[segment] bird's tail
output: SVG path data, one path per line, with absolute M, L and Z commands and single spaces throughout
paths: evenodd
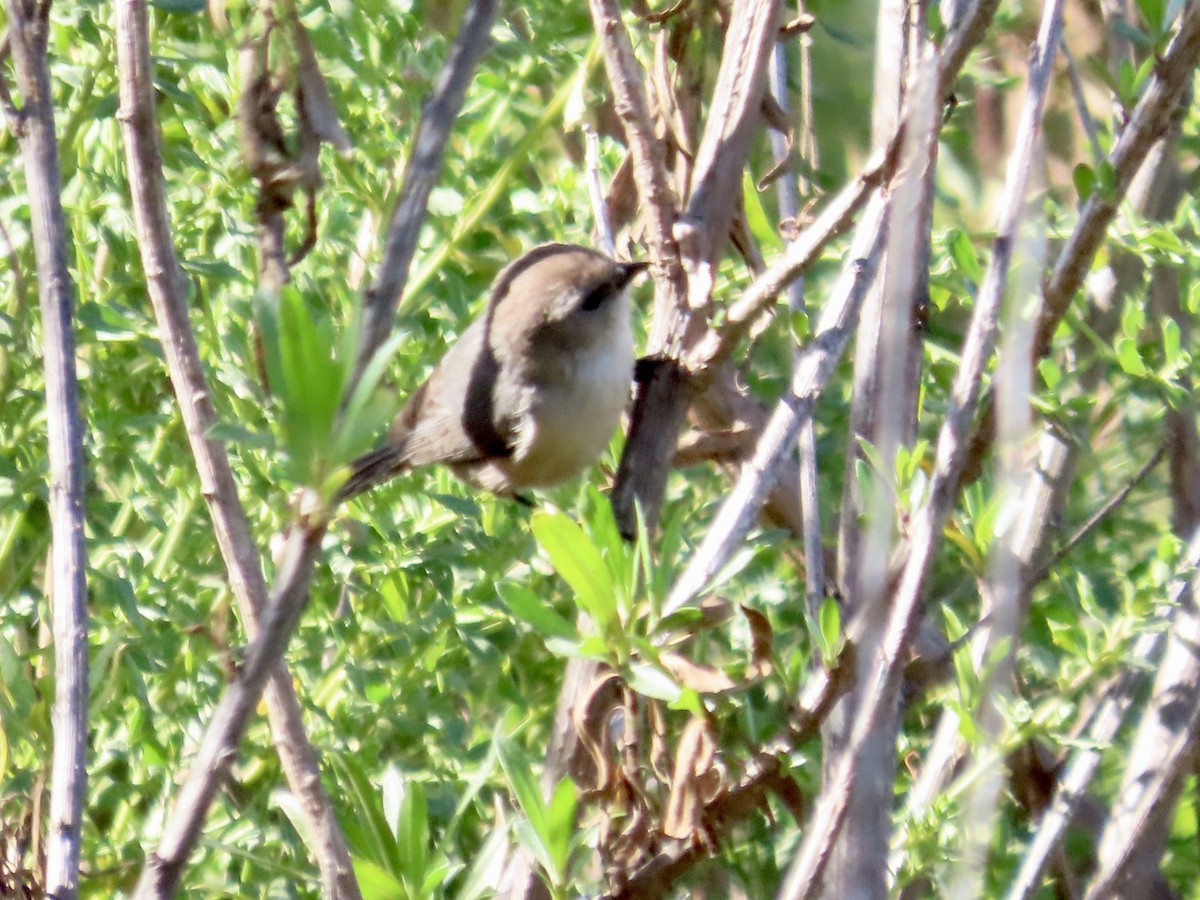
M 384 483 L 404 471 L 408 467 L 403 458 L 403 450 L 393 445 L 386 444 L 359 457 L 350 464 L 351 474 L 336 495 L 335 501 L 339 503 L 348 500 Z

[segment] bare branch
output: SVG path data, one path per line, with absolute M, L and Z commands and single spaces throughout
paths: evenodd
M 806 584 L 806 607 L 809 615 L 815 622 L 825 595 L 824 549 L 822 534 L 815 429 L 810 418 L 801 428 L 797 440 L 797 451 L 799 474 L 797 481 L 801 512 Z M 787 176 L 775 182 L 780 214 L 784 221 L 797 222 L 801 213 L 799 187 L 794 176 L 788 136 L 771 129 L 771 141 L 776 163 Z M 809 57 L 809 38 L 804 36 L 801 46 L 802 117 L 800 142 L 801 152 L 811 166 L 815 162 L 816 146 L 812 126 L 811 63 Z M 775 44 L 769 75 L 769 93 L 787 116 L 790 109 L 787 47 L 782 42 Z M 788 286 L 789 307 L 794 314 L 805 311 L 804 282 L 799 278 Z M 793 378 L 801 358 L 797 349 L 793 351 Z
M 390 332 L 405 286 L 432 190 L 441 172 L 445 146 L 476 68 L 490 44 L 490 32 L 498 4 L 496 0 L 472 0 L 464 15 L 452 46 L 425 105 L 392 219 L 379 272 L 367 293 L 363 309 L 354 382 L 361 376 L 363 369 Z
M 1166 444 L 1162 444 L 1152 456 L 1124 486 L 1091 515 L 1085 523 L 1078 528 L 1054 554 L 1028 576 L 1028 584 L 1036 584 L 1040 582 L 1121 505 L 1162 460 L 1166 452 Z
M 219 547 L 245 627 L 251 639 L 258 633 L 258 618 L 267 603 L 267 587 L 224 445 L 208 436 L 218 421 L 189 319 L 184 278 L 172 242 L 156 124 L 146 6 L 141 0 L 121 0 L 117 6 L 117 45 L 120 86 L 120 120 L 123 126 L 139 249 L 173 387 L 175 391 Z M 269 678 L 265 701 L 272 732 L 288 783 L 296 796 L 317 845 L 312 847 L 328 897 L 353 899 L 360 896 L 346 842 L 321 782 L 318 758 L 305 733 L 299 704 L 287 666 L 281 662 Z
M 602 52 L 617 114 L 624 129 L 645 223 L 655 288 L 655 308 L 647 353 L 663 360 L 649 379 L 638 385 L 625 450 L 620 461 L 611 500 L 621 533 L 630 539 L 636 532 L 635 503 L 640 500 L 648 522 L 655 523 L 674 447 L 685 414 L 685 379 L 672 354 L 672 345 L 679 343 L 677 335 L 687 330 L 692 319 L 687 300 L 688 287 L 674 230 L 678 204 L 669 184 L 662 144 L 657 140 L 646 97 L 643 72 L 636 59 L 616 0 L 590 0 L 589 5 Z
M 55 668 L 55 693 L 52 711 L 53 753 L 49 825 L 46 846 L 46 895 L 74 899 L 78 890 L 82 812 L 86 787 L 88 679 L 86 555 L 83 506 L 86 475 L 72 324 L 75 290 L 68 264 L 69 235 L 61 199 L 62 190 L 47 51 L 47 23 L 45 17 L 19 0 L 9 0 L 9 35 L 17 85 L 23 103 L 18 134 L 24 163 L 37 268 L 42 324 L 50 474 L 49 499 L 52 539 L 51 583 Z
M 307 600 L 308 585 L 327 523 L 322 516 L 310 518 L 302 514 L 286 535 L 283 554 L 269 604 L 262 616 L 260 633 L 246 651 L 246 661 L 215 710 L 186 781 L 181 790 L 156 854 L 151 854 L 134 895 L 141 900 L 171 896 L 178 884 L 182 869 L 200 833 L 205 816 L 236 755 L 236 748 L 268 676 L 275 671 Z M 374 321 L 360 340 L 356 371 L 360 372 L 384 336 L 411 259 L 411 246 L 425 212 L 425 203 L 441 161 L 444 144 L 483 47 L 496 0 L 475 0 L 466 14 L 445 65 L 436 82 L 432 111 L 418 130 L 413 160 L 424 160 L 417 173 L 411 192 L 402 191 L 378 285 L 391 286 L 395 292 L 374 293 L 385 298 L 373 305 L 368 297 Z
M 811 417 L 817 400 L 853 332 L 862 301 L 878 266 L 883 247 L 885 204 L 882 197 L 875 196 L 860 221 L 847 264 L 822 314 L 814 339 L 802 350 L 791 389 L 780 401 L 760 439 L 753 459 L 744 466 L 736 485 L 719 510 L 702 543 L 675 584 L 663 608 L 666 615 L 687 605 L 726 563 L 733 548 L 741 544 L 772 485 L 781 461 L 790 453 L 802 423 Z
M 894 164 L 898 142 L 894 142 L 890 151 L 879 156 L 833 198 L 828 203 L 817 218 L 779 254 L 729 309 L 719 330 L 710 330 L 689 356 L 688 365 L 691 372 L 699 374 L 727 358 L 760 318 L 771 310 L 778 294 L 816 262 L 832 240 L 852 223 L 872 193 L 889 177 Z
M 1029 89 L 1010 163 L 998 233 L 966 338 L 960 368 L 952 389 L 950 408 L 940 431 L 928 499 L 918 512 L 911 528 L 911 550 L 899 581 L 877 655 L 846 747 L 818 800 L 803 844 L 787 876 L 780 898 L 792 900 L 813 895 L 843 819 L 855 773 L 858 755 L 888 703 L 893 702 L 903 667 L 902 651 L 909 643 L 926 576 L 945 519 L 953 503 L 959 472 L 965 460 L 965 443 L 977 405 L 983 372 L 992 348 L 1009 265 L 1041 125 L 1041 119 L 1061 29 L 1061 0 L 1048 0 L 1030 67 Z
M 1096 191 L 1087 200 L 1074 230 L 1060 253 L 1052 274 L 1043 288 L 1044 309 L 1040 327 L 1040 351 L 1043 356 L 1053 334 L 1089 269 L 1121 202 L 1154 143 L 1165 134 L 1177 105 L 1190 82 L 1200 56 L 1200 4 L 1188 3 L 1182 13 L 1179 30 L 1166 53 L 1155 66 L 1153 79 L 1137 105 L 1108 160 L 1113 169 L 1114 185 L 1111 191 Z

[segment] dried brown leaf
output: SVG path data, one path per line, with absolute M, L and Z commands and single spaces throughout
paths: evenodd
M 772 670 L 771 658 L 773 651 L 773 630 L 767 617 L 761 612 L 743 604 L 739 607 L 747 620 L 750 629 L 751 641 L 751 661 L 750 666 L 752 674 L 756 677 L 766 677 Z
M 716 745 L 710 724 L 705 718 L 692 718 L 684 730 L 677 750 L 670 794 L 664 814 L 662 829 L 663 834 L 673 838 L 684 839 L 699 835 L 702 823 L 703 806 L 707 797 L 711 798 L 720 785 L 720 773 L 717 772 L 715 786 L 713 777 Z
M 715 694 L 731 690 L 737 686 L 723 671 L 714 667 L 696 663 L 677 653 L 670 651 L 660 654 L 660 661 L 664 668 L 683 686 L 704 694 Z
M 309 122 L 314 132 L 319 139 L 329 143 L 340 152 L 345 153 L 351 149 L 351 143 L 341 124 L 329 92 L 327 83 L 318 63 L 306 30 L 294 14 L 291 18 L 291 35 L 297 59 L 297 105 Z
M 572 709 L 572 719 L 580 744 L 587 753 L 594 767 L 594 775 L 590 785 L 582 771 L 573 771 L 577 784 L 584 793 L 610 793 L 615 782 L 611 750 L 611 735 L 608 725 L 611 713 L 617 705 L 621 687 L 620 677 L 611 671 L 603 673 L 593 680 L 577 700 Z

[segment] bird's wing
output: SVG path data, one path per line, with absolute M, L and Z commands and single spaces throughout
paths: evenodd
M 414 394 L 396 419 L 388 441 L 400 446 L 408 466 L 467 463 L 511 455 L 515 439 L 515 418 L 497 410 L 493 395 L 500 373 L 500 365 L 485 344 L 486 321 L 482 318 L 473 323 L 445 355 L 427 380 Z

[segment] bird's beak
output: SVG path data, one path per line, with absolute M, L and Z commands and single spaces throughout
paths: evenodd
M 649 267 L 649 261 L 632 261 L 628 262 L 617 263 L 621 271 L 620 283 L 622 287 L 626 285 L 638 275 Z

